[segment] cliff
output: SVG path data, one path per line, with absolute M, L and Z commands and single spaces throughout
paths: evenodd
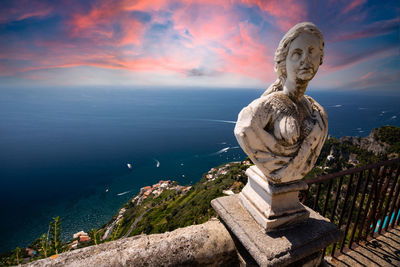
M 390 145 L 381 141 L 379 137 L 379 129 L 375 127 L 368 136 L 363 138 L 357 137 L 347 136 L 340 138 L 340 142 L 343 143 L 349 143 L 366 150 L 373 153 L 375 155 L 387 154 Z

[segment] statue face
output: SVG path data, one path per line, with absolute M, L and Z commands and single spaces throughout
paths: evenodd
M 319 46 L 319 41 L 318 37 L 310 33 L 304 32 L 294 39 L 290 45 L 287 57 L 286 58 L 286 62 L 287 80 L 294 83 L 301 81 L 310 81 L 314 76 L 318 70 L 320 64 L 321 52 Z

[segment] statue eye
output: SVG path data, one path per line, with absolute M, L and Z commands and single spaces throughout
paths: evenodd
M 291 55 L 292 60 L 296 60 L 295 61 L 299 60 L 301 56 L 301 52 L 297 50 L 295 51 L 293 51 Z

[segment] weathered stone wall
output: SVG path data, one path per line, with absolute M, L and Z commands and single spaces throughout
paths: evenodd
M 235 245 L 230 235 L 222 223 L 215 219 L 213 219 L 203 224 L 180 228 L 174 231 L 162 234 L 142 235 L 118 240 L 60 254 L 54 259 L 48 258 L 30 263 L 24 266 L 124 266 L 222 266 L 220 265 L 231 266 L 238 265 L 238 258 Z

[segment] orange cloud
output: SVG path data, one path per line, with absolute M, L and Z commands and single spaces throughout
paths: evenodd
M 67 56 L 61 55 L 57 57 L 48 58 L 44 57 L 37 60 L 35 66 L 26 66 L 21 69 L 8 68 L 4 75 L 11 75 L 20 72 L 26 72 L 42 70 L 55 69 L 69 68 L 85 66 L 101 68 L 134 71 L 154 71 L 161 72 L 165 71 L 170 72 L 174 72 L 182 74 L 186 74 L 187 70 L 195 68 L 195 64 L 188 61 L 181 61 L 175 58 L 161 57 L 156 58 L 152 57 L 131 59 L 127 59 L 110 54 L 102 53 L 97 54 L 85 55 L 72 54 Z M 0 70 L 6 69 L 6 67 L 0 64 Z
M 122 3 L 124 10 L 128 11 L 139 10 L 160 10 L 160 9 L 165 7 L 170 1 L 166 0 L 154 0 L 150 1 L 146 0 L 142 0 L 134 1 L 130 0 L 126 0 Z

